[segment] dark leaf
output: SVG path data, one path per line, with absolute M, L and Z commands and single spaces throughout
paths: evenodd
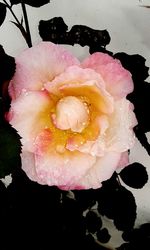
M 5 247 L 3 248 L 2 245 L 3 247 L 2 243 L 6 242 L 5 241 L 5 239 L 6 233 L 3 232 L 6 232 L 7 228 L 6 230 L 7 225 L 6 227 L 7 220 L 6 220 L 8 216 L 7 211 L 8 204 L 7 201 L 7 190 L 5 186 L 1 180 L 0 181 L 0 218 L 1 232 L 1 248 L 3 249 L 5 249 Z
M 7 10 L 6 5 L 2 3 L 0 3 L 0 26 L 1 26 L 5 19 Z
M 139 80 L 134 79 L 134 90 L 130 95 L 129 93 L 128 98 L 134 105 L 135 110 L 134 111 L 136 115 L 138 122 L 138 126 L 141 132 L 145 133 L 149 131 L 150 131 L 150 120 L 148 119 L 147 112 L 147 108 L 149 104 L 150 96 L 150 84 L 144 81 L 139 79 Z M 141 70 L 141 74 L 142 76 L 142 72 Z M 137 86 L 136 84 L 137 82 Z
M 66 43 L 67 45 L 69 42 L 69 36 L 67 34 L 68 27 L 65 23 L 62 17 L 55 17 L 51 19 L 46 21 L 42 20 L 39 23 L 39 31 L 41 38 L 45 41 L 50 41 L 55 43 L 64 44 Z
M 124 231 L 122 234 L 122 239 L 127 242 L 129 242 L 130 241 L 133 230 L 126 230 L 128 231 Z
M 2 124 L 4 125 L 0 127 L 0 178 L 2 178 L 16 170 L 16 168 L 20 167 L 21 166 L 21 162 L 20 157 L 21 147 L 20 138 L 15 130 L 8 124 Z
M 101 246 L 100 244 L 95 241 L 94 237 L 90 234 L 89 234 L 87 235 L 86 236 L 84 240 L 84 242 L 79 245 L 79 249 L 81 246 L 83 249 L 90 250 L 108 250 L 110 249 L 104 246 Z
M 114 219 L 115 213 L 115 209 L 116 205 L 115 202 L 115 198 L 116 192 L 117 192 L 119 188 L 119 184 L 117 180 L 117 176 L 115 172 L 112 177 L 107 181 L 103 182 L 103 186 L 101 188 L 96 191 L 97 192 L 98 210 L 101 213 L 99 214 L 106 215 L 108 218 L 113 219 Z M 111 210 L 110 208 L 111 206 Z
M 99 47 L 104 47 L 108 44 L 110 43 L 110 37 L 108 32 L 106 31 L 108 30 L 95 30 L 87 26 L 81 25 L 74 25 L 71 29 L 69 33 L 70 37 L 70 41 L 72 38 L 72 42 L 73 40 L 74 44 L 78 44 L 82 46 L 91 46 L 91 44 L 99 44 Z
M 122 236 L 123 240 L 130 242 L 138 241 L 137 240 L 137 239 L 141 240 L 145 240 L 146 238 L 150 238 L 150 224 L 148 223 L 146 223 L 139 226 L 141 227 L 137 228 L 136 228 L 130 231 L 127 231 L 123 232 Z
M 89 50 L 90 54 L 92 54 L 96 52 L 100 52 L 105 53 L 111 56 L 113 56 L 113 53 L 110 51 L 109 51 L 104 47 L 99 46 L 99 44 L 90 43 L 92 44 L 89 46 Z
M 132 229 L 131 231 L 125 231 L 122 235 L 123 240 L 127 241 L 128 242 L 134 242 L 139 241 L 137 239 L 141 240 L 140 241 L 144 239 L 145 237 L 146 239 L 145 235 L 142 235 L 139 228 L 134 228 L 136 229 Z
M 135 162 L 122 170 L 119 175 L 120 175 L 121 179 L 123 180 L 125 184 L 133 188 L 141 188 L 147 183 L 148 179 L 148 175 L 146 169 L 142 164 Z
M 19 0 L 10 0 L 12 6 L 13 5 L 20 4 L 22 2 L 33 7 L 40 7 L 44 5 L 49 3 L 51 1 L 49 0 L 21 0 L 23 1 Z
M 86 215 L 86 224 L 87 228 L 90 233 L 94 233 L 99 230 L 102 226 L 102 221 L 100 217 L 98 217 L 96 213 L 92 211 L 89 211 Z
M 150 84 L 144 81 L 149 76 L 148 72 L 149 68 L 145 65 L 145 58 L 139 55 L 129 55 L 125 53 L 118 53 L 114 55 L 114 57 L 120 60 L 124 68 L 125 68 L 131 72 L 134 84 L 134 90 L 130 95 L 129 93 L 128 98 L 134 105 L 135 109 L 135 113 L 138 121 L 138 125 L 141 131 L 145 133 L 146 132 L 150 131 L 150 120 L 147 115 L 147 107 L 149 106 L 150 94 Z
M 90 208 L 96 204 L 95 191 L 96 190 L 90 189 L 88 190 L 82 190 L 78 191 L 78 190 L 73 191 L 73 192 L 75 196 L 75 198 L 81 210 L 83 211 L 89 208 Z
M 75 25 L 70 29 L 72 30 L 68 31 L 68 27 L 65 23 L 62 17 L 55 17 L 51 19 L 46 21 L 42 20 L 39 23 L 39 33 L 41 37 L 44 41 L 49 41 L 53 42 L 57 44 L 67 44 L 71 45 L 78 44 L 82 46 L 86 46 L 87 44 L 91 50 L 95 46 L 103 50 L 110 41 L 110 37 L 108 32 L 106 31 L 108 30 L 95 30 L 87 26 L 81 25 Z
M 36 247 L 36 249 L 46 249 L 46 247 L 49 243 L 49 239 L 51 242 L 51 244 L 55 243 L 55 248 L 59 249 L 63 247 L 66 249 L 72 249 L 72 242 L 74 242 L 74 246 L 79 248 L 80 244 L 84 246 L 84 238 L 86 233 L 86 229 L 84 225 L 84 218 L 82 215 L 82 211 L 79 209 L 78 204 L 74 199 L 70 199 L 67 197 L 65 197 L 65 192 L 60 191 L 57 187 L 51 187 L 44 185 L 40 185 L 30 180 L 20 168 L 19 170 L 12 174 L 13 180 L 7 189 L 9 193 L 10 204 L 12 216 L 11 217 L 9 228 L 13 229 L 15 224 L 16 228 L 15 234 L 20 236 L 20 229 L 21 231 L 21 236 L 22 240 L 24 240 L 26 244 L 34 244 Z M 28 229 L 25 235 L 23 233 L 26 226 Z M 49 224 L 49 229 L 46 228 L 45 224 Z M 16 243 L 18 239 L 15 237 Z M 37 243 L 37 237 L 39 238 Z
M 138 121 L 138 125 L 135 129 L 136 136 L 137 136 L 142 145 L 147 151 L 150 156 L 150 146 L 146 138 L 145 133 L 149 131 L 150 131 L 150 120 L 148 115 L 147 114 L 147 107 L 149 107 L 150 93 L 150 84 L 145 81 L 149 74 L 148 73 L 149 68 L 145 65 L 145 63 L 146 59 L 138 54 L 134 55 L 129 55 L 125 53 L 118 53 L 114 55 L 114 57 L 120 60 L 124 68 L 125 68 L 131 72 L 134 84 L 134 91 L 128 95 L 128 98 L 134 105 L 135 110 L 134 111 Z
M 134 224 L 136 217 L 136 206 L 135 199 L 132 193 L 124 187 L 121 187 L 116 193 L 114 203 L 115 201 L 116 206 L 114 207 L 116 208 L 115 210 L 114 223 L 118 230 L 124 230 L 128 229 L 128 230 L 134 226 Z
M 63 199 L 61 207 L 60 216 L 61 214 L 61 223 L 62 225 L 59 230 L 60 230 L 62 235 L 66 238 L 66 236 L 71 239 L 72 238 L 73 238 L 75 234 L 77 238 L 81 236 L 85 235 L 86 232 L 85 219 L 82 215 L 82 214 L 77 202 L 73 199 L 65 198 L 67 199 Z
M 114 57 L 120 60 L 124 68 L 125 68 L 131 72 L 135 85 L 135 87 L 139 86 L 142 87 L 141 84 L 141 80 L 145 80 L 148 76 L 149 75 L 148 72 L 149 68 L 145 65 L 146 59 L 140 55 L 138 54 L 130 55 L 122 52 L 121 54 L 121 52 L 116 54 L 115 53 Z
M 4 115 L 6 111 L 8 111 L 10 104 L 10 98 L 8 94 L 8 87 L 9 81 L 13 76 L 15 72 L 15 67 L 16 67 L 15 63 L 15 59 L 12 57 L 6 54 L 2 46 L 0 44 L 0 63 L 1 67 L 0 82 L 0 118 L 0 124 L 3 119 L 4 119 Z
M 124 243 L 119 247 L 118 246 L 117 250 L 139 250 L 144 249 L 142 250 L 146 249 L 146 250 L 150 249 L 150 240 L 147 240 L 139 242 L 138 240 L 138 238 L 136 242 Z
M 118 185 L 118 189 L 116 185 L 116 187 L 103 185 L 103 187 L 99 190 L 98 205 L 98 210 L 100 214 L 105 215 L 109 218 L 114 220 L 114 223 L 118 230 L 122 230 L 131 229 L 134 225 L 134 224 L 136 217 L 136 205 L 135 200 L 131 192 L 124 187 Z
M 102 243 L 108 243 L 108 241 L 109 241 L 111 237 L 107 229 L 106 228 L 102 228 L 104 229 L 99 230 L 96 235 L 97 235 L 98 240 Z
M 149 237 L 150 239 L 150 223 L 143 223 L 145 224 L 140 225 L 140 231 L 141 235 L 143 235 L 145 237 Z
M 150 156 L 150 145 L 147 138 L 145 133 L 144 132 L 141 127 L 140 128 L 138 124 L 134 129 L 135 134 L 137 138 L 141 144 L 145 149 Z
M 2 46 L 0 44 L 0 62 L 1 68 L 0 81 L 0 85 L 5 81 L 9 81 L 11 79 L 15 72 L 15 59 L 12 57 L 6 54 Z
M 146 223 L 141 225 L 139 226 L 141 227 L 133 229 L 130 231 L 125 231 L 122 236 L 122 238 L 126 241 L 128 241 L 128 243 L 126 243 L 118 248 L 116 249 L 120 250 L 125 249 L 133 250 L 150 249 L 150 223 Z
M 0 125 L 3 124 L 4 120 L 4 115 L 3 104 L 2 97 L 0 97 Z
M 6 188 L 3 182 L 0 180 L 0 197 L 1 201 L 0 210 L 0 214 L 3 214 L 1 213 L 4 208 L 5 210 L 6 200 Z

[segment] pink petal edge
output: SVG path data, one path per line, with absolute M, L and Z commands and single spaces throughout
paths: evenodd
M 91 55 L 82 62 L 82 67 L 85 68 L 90 68 L 94 70 L 101 75 L 106 85 L 106 89 L 115 99 L 119 99 L 128 96 L 126 95 L 133 91 L 133 83 L 131 75 L 131 73 L 125 69 L 124 69 L 119 60 L 113 58 L 107 54 L 102 53 L 100 52 L 96 52 Z
M 16 71 L 14 76 L 10 83 L 9 88 L 9 93 L 12 99 L 14 99 L 19 96 L 22 90 L 26 90 L 30 91 L 41 90 L 44 86 L 45 83 L 54 79 L 54 77 L 60 74 L 67 68 L 72 65 L 80 65 L 80 62 L 68 51 L 60 45 L 57 45 L 50 42 L 41 42 L 41 43 L 23 51 L 15 60 L 16 64 Z

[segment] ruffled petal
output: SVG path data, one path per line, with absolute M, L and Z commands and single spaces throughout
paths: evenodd
M 90 105 L 93 104 L 97 111 L 100 112 L 108 114 L 113 112 L 113 99 L 109 94 L 109 93 L 104 90 L 106 89 L 100 88 L 96 86 L 96 82 L 91 80 L 84 83 L 70 84 L 64 84 L 60 89 L 61 93 L 65 96 L 73 96 L 86 98 Z
M 111 115 L 107 117 L 107 120 L 104 115 L 100 124 L 101 130 L 101 132 L 96 140 L 92 141 L 92 140 L 81 144 L 77 142 L 76 144 L 70 140 L 68 145 L 66 146 L 71 150 L 78 150 L 81 152 L 85 153 L 89 153 L 89 151 L 92 155 L 102 157 L 105 153 L 110 152 L 116 152 L 123 153 L 122 158 L 118 167 L 123 167 L 123 166 L 128 164 L 128 158 L 127 153 L 126 151 L 133 147 L 135 143 L 135 135 L 133 131 L 133 127 L 135 127 L 137 123 L 137 121 L 135 115 L 133 111 L 133 107 L 129 101 L 125 99 L 123 99 L 116 101 L 114 107 L 114 111 Z M 82 143 L 82 139 L 81 137 L 81 141 Z M 73 145 L 77 145 L 76 147 Z
M 64 96 L 68 95 L 84 97 L 84 96 L 90 100 L 94 105 L 98 107 L 98 109 L 104 112 L 112 112 L 113 106 L 113 99 L 110 95 L 105 89 L 105 84 L 101 76 L 91 69 L 83 69 L 77 66 L 71 66 L 64 72 L 58 76 L 52 81 L 45 84 L 45 89 L 46 89 L 53 95 L 59 96 Z
M 120 161 L 119 161 L 118 165 L 118 169 L 121 169 L 125 167 L 129 164 L 129 154 L 127 150 L 125 153 L 124 151 L 121 155 Z
M 29 151 L 24 151 L 21 153 L 22 167 L 22 168 L 27 175 L 30 179 L 31 180 L 39 183 L 40 184 L 47 184 L 43 182 L 43 180 L 42 182 L 40 178 L 38 178 L 38 176 L 36 172 L 35 163 L 35 158 L 34 153 L 28 152 Z
M 42 90 L 44 83 L 48 82 L 53 80 L 56 75 L 60 74 L 68 67 L 72 65 L 80 65 L 79 61 L 74 57 L 66 50 L 62 46 L 58 45 L 48 42 L 42 42 L 37 45 L 26 50 L 22 53 L 16 58 L 16 71 L 14 76 L 9 86 L 9 91 L 10 95 L 13 99 L 20 95 L 23 89 L 30 90 Z
M 34 141 L 36 137 L 45 127 L 49 127 L 51 123 L 50 119 L 50 111 L 53 105 L 53 104 L 47 92 L 45 91 L 35 91 L 33 92 L 23 92 L 16 100 L 12 101 L 11 106 L 11 108 L 8 116 L 10 124 L 16 129 L 21 137 L 22 137 L 21 141 L 25 151 L 29 151 L 33 152 L 34 150 Z
M 109 120 L 109 127 L 105 135 L 105 138 L 101 138 L 102 140 L 105 139 L 107 151 L 111 151 L 122 152 L 126 151 L 131 148 L 132 148 L 135 142 L 135 136 L 133 131 L 133 127 L 137 124 L 137 121 L 134 113 L 133 112 L 131 103 L 127 100 L 126 99 L 122 99 L 117 101 L 116 100 L 114 107 L 114 112 L 110 115 Z
M 60 94 L 60 90 L 59 92 L 60 87 L 64 85 L 65 84 L 69 84 L 73 83 L 75 84 L 84 83 L 91 80 L 94 80 L 98 86 L 98 87 L 103 88 L 105 88 L 105 84 L 104 81 L 100 75 L 92 69 L 84 69 L 78 66 L 69 66 L 64 72 L 58 76 L 56 76 L 54 80 L 45 84 L 45 88 L 51 93 L 58 95 Z
M 117 169 L 119 161 L 120 161 L 121 154 L 120 153 L 112 152 L 108 152 L 110 153 L 106 153 L 103 157 L 98 157 L 96 162 L 95 164 L 82 179 L 79 180 L 80 185 L 85 187 L 84 188 L 84 189 L 88 189 L 91 188 L 96 189 L 102 186 L 102 182 L 110 178 L 116 169 Z
M 105 141 L 99 140 L 100 137 L 104 135 L 109 125 L 107 116 L 101 115 L 103 116 L 98 117 L 97 126 L 98 124 L 99 130 L 99 134 L 97 139 L 95 140 L 88 140 L 90 137 L 91 136 L 87 135 L 87 138 L 84 138 L 82 135 L 75 135 L 69 138 L 67 142 L 66 148 L 70 150 L 71 151 L 77 150 L 83 153 L 92 154 L 90 155 L 97 156 L 103 156 L 106 150 L 106 148 Z M 94 126 L 93 128 L 94 132 L 96 129 Z M 87 139 L 87 141 L 85 140 L 86 139 Z
M 110 56 L 106 54 L 98 52 L 96 52 L 83 61 L 82 66 L 84 68 L 90 68 L 94 70 L 102 76 L 106 85 L 106 89 L 114 98 L 118 99 L 128 96 L 126 95 L 133 91 L 133 83 L 132 79 L 131 74 L 130 72 L 123 68 L 119 60 L 115 59 L 114 59 Z
M 66 186 L 67 190 L 71 189 L 77 182 L 78 180 L 82 178 L 91 167 L 95 164 L 96 159 L 97 158 L 90 155 L 81 153 L 76 151 L 74 152 L 70 152 L 66 149 L 65 152 L 59 153 L 54 147 L 53 143 L 55 143 L 55 138 L 52 138 L 56 136 L 52 134 L 50 130 L 45 130 L 38 136 L 35 143 L 36 145 L 35 160 L 36 172 L 41 181 L 46 183 L 51 186 L 54 185 L 61 187 Z

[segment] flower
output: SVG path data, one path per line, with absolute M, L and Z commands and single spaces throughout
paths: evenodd
M 102 182 L 110 178 L 116 169 L 128 163 L 128 151 L 134 144 L 135 139 L 133 129 L 136 124 L 136 119 L 133 112 L 133 106 L 126 98 L 127 94 L 133 91 L 133 84 L 131 75 L 128 71 L 124 69 L 119 61 L 106 54 L 97 52 L 91 55 L 81 63 L 60 45 L 56 45 L 49 42 L 43 42 L 31 48 L 26 50 L 16 58 L 16 71 L 14 76 L 9 85 L 9 93 L 12 99 L 11 103 L 11 107 L 7 117 L 10 123 L 18 132 L 21 137 L 22 147 L 22 168 L 30 179 L 41 184 L 55 185 L 64 190 L 79 189 L 100 188 Z

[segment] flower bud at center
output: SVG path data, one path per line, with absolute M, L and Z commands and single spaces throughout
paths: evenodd
M 56 112 L 55 119 L 54 117 L 56 127 L 62 130 L 66 130 L 71 129 L 71 131 L 76 132 L 82 132 L 84 128 L 88 125 L 89 119 L 89 110 L 86 103 L 83 102 L 83 101 L 76 97 L 72 96 L 68 96 L 59 100 L 56 107 Z

